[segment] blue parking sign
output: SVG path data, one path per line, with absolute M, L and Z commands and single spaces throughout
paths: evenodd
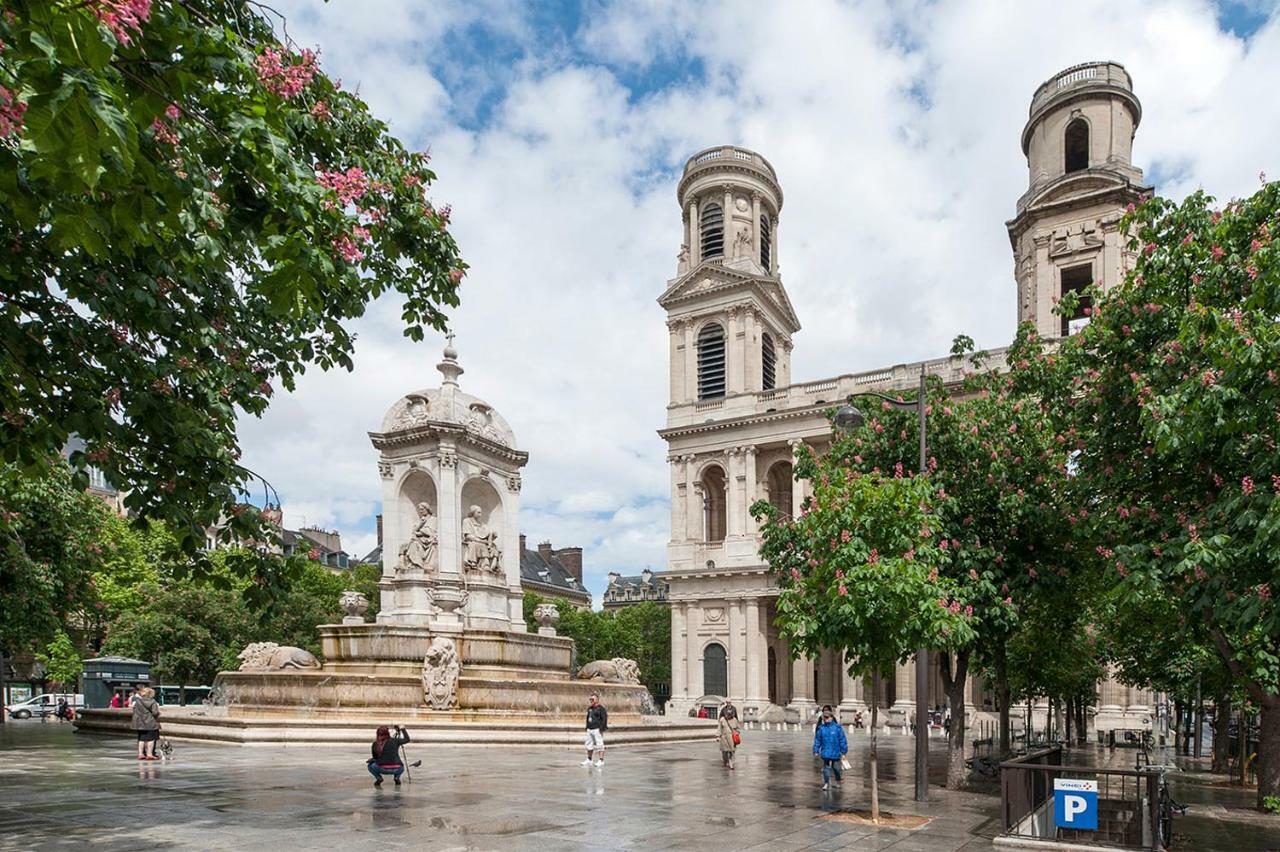
M 1098 789 L 1096 780 L 1058 778 L 1054 782 L 1054 815 L 1056 825 L 1061 828 L 1096 830 L 1098 826 Z

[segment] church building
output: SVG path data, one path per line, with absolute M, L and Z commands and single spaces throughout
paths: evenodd
M 683 229 L 677 272 L 659 299 L 670 331 L 670 393 L 666 426 L 658 433 L 667 441 L 671 478 L 671 535 L 665 579 L 672 611 L 672 693 L 668 712 L 685 713 L 704 695 L 728 696 L 748 719 L 809 718 L 821 704 L 838 705 L 843 713 L 868 710 L 871 686 L 851 678 L 835 652 L 795 660 L 775 627 L 777 589 L 758 553 L 760 533 L 747 508 L 762 498 L 788 514 L 800 511 L 807 483 L 794 481 L 792 463 L 801 442 L 822 453 L 832 441 L 827 409 L 861 392 L 913 391 L 923 364 L 902 364 L 806 382 L 792 380 L 791 357 L 801 325 L 779 273 L 783 191 L 773 166 L 759 153 L 730 145 L 703 150 L 689 159 L 676 189 Z M 1013 252 L 1016 318 L 1033 321 L 1044 338 L 1066 336 L 1085 316 L 1057 317 L 1052 308 L 1063 293 L 1098 281 L 1111 288 L 1134 263 L 1119 223 L 1126 207 L 1152 192 L 1131 160 L 1131 146 L 1142 112 L 1128 72 L 1115 62 L 1093 62 L 1063 70 L 1036 89 L 1020 142 L 1029 168 L 1029 184 L 1007 226 Z M 1155 696 L 1109 680 L 1101 685 L 1097 728 L 1152 726 Z M 906 721 L 915 704 L 913 660 L 888 673 L 878 700 L 892 723 Z M 923 362 L 924 371 L 954 385 L 962 379 L 965 361 L 944 357 Z M 969 711 L 994 710 L 989 695 L 971 678 Z M 934 659 L 929 705 L 946 700 Z M 1000 364 L 1003 350 L 995 350 L 991 359 Z

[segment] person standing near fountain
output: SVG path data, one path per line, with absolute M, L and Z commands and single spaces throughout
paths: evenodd
M 599 701 L 598 694 L 592 693 L 589 698 L 590 703 L 586 715 L 586 730 L 585 747 L 587 751 L 587 757 L 580 765 L 585 766 L 591 766 L 593 755 L 598 755 L 594 765 L 602 768 L 604 764 L 604 740 L 603 735 L 607 727 L 607 710 Z
M 380 726 L 376 731 L 376 738 L 372 745 L 372 756 L 367 762 L 368 771 L 374 776 L 374 787 L 380 787 L 382 783 L 382 775 L 387 774 L 392 775 L 396 787 L 401 785 L 400 775 L 405 771 L 400 752 L 403 746 L 410 741 L 409 732 L 400 725 L 394 726 L 395 736 L 391 735 L 390 729 L 386 726 Z

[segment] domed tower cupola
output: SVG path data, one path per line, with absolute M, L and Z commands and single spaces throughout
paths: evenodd
M 1087 321 L 1084 301 L 1073 316 L 1055 316 L 1054 307 L 1064 294 L 1100 282 L 1105 289 L 1120 281 L 1133 261 L 1117 225 L 1126 205 L 1140 201 L 1152 188 L 1143 184 L 1143 171 L 1132 164 L 1132 142 L 1143 113 L 1129 74 L 1119 62 L 1089 62 L 1067 68 L 1040 85 L 1032 97 L 1028 119 L 1020 139 L 1028 164 L 1029 188 L 1017 202 L 1017 216 L 1007 223 L 1015 258 L 1019 321 L 1032 321 L 1045 337 L 1067 336 Z
M 790 383 L 791 337 L 801 327 L 780 278 L 778 259 L 778 222 L 784 196 L 771 163 L 759 154 L 738 146 L 720 146 L 699 151 L 687 160 L 676 194 L 683 217 L 676 278 L 670 279 L 658 303 L 667 311 L 671 340 L 671 403 L 675 405 L 704 402 L 738 394 L 767 391 Z

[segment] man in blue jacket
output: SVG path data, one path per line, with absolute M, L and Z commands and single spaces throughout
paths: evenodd
M 837 783 L 842 783 L 841 761 L 848 750 L 847 738 L 841 724 L 835 719 L 830 705 L 823 705 L 821 719 L 815 728 L 813 753 L 822 759 L 823 784 L 822 789 L 828 791 L 830 784 L 830 774 L 833 770 Z

